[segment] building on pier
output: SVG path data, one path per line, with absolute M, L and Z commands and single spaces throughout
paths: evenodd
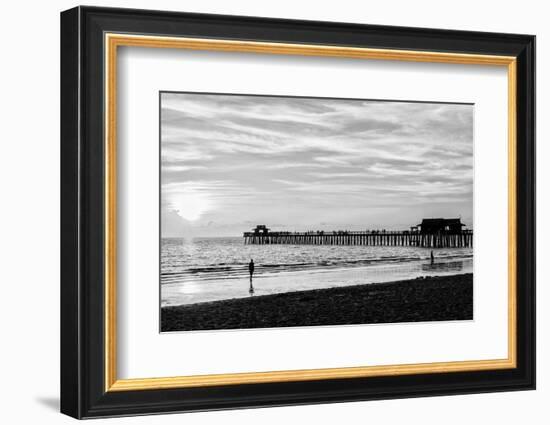
M 419 232 L 423 234 L 439 234 L 446 233 L 457 234 L 462 232 L 462 228 L 466 225 L 462 223 L 460 218 L 445 219 L 443 218 L 424 218 L 421 223 L 411 229 L 418 229 Z
M 257 225 L 255 229 L 253 229 L 253 232 L 255 236 L 266 236 L 269 232 L 269 228 L 262 224 L 263 225 Z

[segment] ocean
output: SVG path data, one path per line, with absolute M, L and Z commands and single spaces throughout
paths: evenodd
M 163 238 L 161 242 L 161 306 L 170 306 L 303 290 L 410 279 L 425 276 L 471 273 L 473 269 L 473 248 L 434 248 L 435 264 L 430 263 L 430 248 L 394 246 L 293 245 L 244 245 L 243 237 L 187 238 Z M 252 283 L 253 291 L 251 295 L 248 267 L 251 258 L 256 264 Z

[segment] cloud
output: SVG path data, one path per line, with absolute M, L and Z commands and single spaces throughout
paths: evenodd
M 353 217 L 353 225 L 367 225 L 372 220 L 382 220 L 379 210 L 385 208 L 385 227 L 422 219 L 411 214 L 430 214 L 430 204 L 439 215 L 471 217 L 473 182 L 473 105 L 280 97 L 175 93 L 163 93 L 161 97 L 161 172 L 163 212 L 178 211 L 195 227 L 201 228 L 212 222 L 238 233 L 245 222 L 263 222 L 298 228 L 322 215 L 323 223 L 341 223 Z

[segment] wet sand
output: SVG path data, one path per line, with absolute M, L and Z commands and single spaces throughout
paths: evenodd
M 368 284 L 257 296 L 247 298 L 233 299 L 162 308 L 161 313 L 161 327 L 163 332 L 172 331 L 263 328 L 298 326 L 339 325 L 404 322 L 469 320 L 473 319 L 473 274 L 428 277 L 387 283 Z
M 254 274 L 255 296 L 273 295 L 288 292 L 306 291 L 330 288 L 368 284 L 394 282 L 432 276 L 447 276 L 473 272 L 473 263 L 472 258 L 453 259 L 439 260 L 433 264 L 425 261 L 393 261 L 367 266 L 343 268 L 335 268 L 327 267 L 317 270 L 287 271 L 272 273 Z M 249 275 L 224 279 L 197 279 L 186 281 L 161 284 L 162 307 L 178 306 L 240 298 L 249 298 Z

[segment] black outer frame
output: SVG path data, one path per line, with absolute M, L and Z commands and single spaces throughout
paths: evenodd
M 83 418 L 317 403 L 535 389 L 535 36 L 305 21 L 108 8 L 78 7 L 61 13 L 61 412 L 76 418 Z M 517 368 L 506 370 L 442 373 L 297 382 L 253 384 L 196 388 L 115 392 L 104 392 L 104 145 L 104 52 L 103 37 L 105 32 L 111 32 L 343 46 L 516 56 L 517 60 L 517 305 Z

